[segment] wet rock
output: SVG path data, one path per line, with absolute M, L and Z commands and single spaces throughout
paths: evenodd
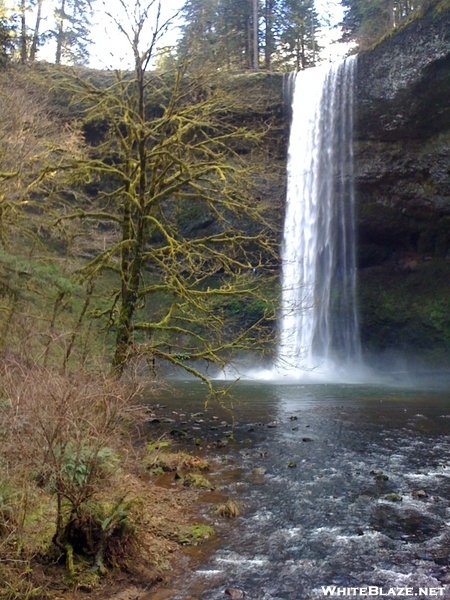
M 292 421 L 298 420 L 298 417 L 296 416 L 291 416 L 290 419 Z
M 190 526 L 177 526 L 169 533 L 168 538 L 182 545 L 198 545 L 209 539 L 216 534 L 212 527 L 202 524 Z
M 446 548 L 441 548 L 433 552 L 433 561 L 438 565 L 446 566 L 450 564 L 450 559 L 449 552 Z M 450 572 L 448 575 L 450 579 Z
M 232 598 L 232 600 L 238 600 L 245 597 L 246 595 L 245 591 L 241 589 L 237 588 L 227 588 L 224 593 Z
M 264 467 L 257 467 L 253 469 L 252 472 L 255 475 L 264 475 L 267 471 L 268 470 Z
M 188 473 L 185 477 L 183 481 L 183 485 L 187 487 L 195 487 L 203 489 L 214 490 L 215 486 L 208 480 L 203 476 L 199 474 L 195 473 Z
M 427 498 L 428 496 L 428 495 L 424 490 L 420 489 L 421 490 L 413 490 L 412 492 L 412 496 L 416 498 Z
M 171 442 L 166 440 L 159 440 L 157 441 L 148 441 L 146 445 L 146 450 L 150 453 L 156 452 L 162 450 L 166 450 L 172 446 Z
M 173 437 L 174 436 L 182 438 L 186 438 L 187 436 L 187 432 L 184 431 L 179 429 L 173 428 L 175 429 L 171 429 L 170 433 Z
M 385 496 L 384 499 L 391 502 L 402 502 L 403 498 L 398 494 L 394 493 L 390 493 Z
M 313 439 L 308 437 L 303 437 L 302 440 L 304 442 L 313 442 Z
M 297 426 L 295 427 L 294 428 L 293 426 L 292 431 L 298 431 L 299 429 L 299 427 Z
M 430 553 L 423 551 L 420 550 L 416 552 L 416 557 L 422 560 L 431 561 L 433 561 L 434 560 L 432 555 Z
M 392 539 L 406 539 L 413 542 L 422 542 L 436 535 L 440 532 L 442 525 L 439 520 L 430 516 L 422 514 L 416 510 L 405 510 L 400 503 L 382 503 L 377 505 L 373 512 L 371 519 L 371 524 L 374 529 L 384 534 Z
M 438 580 L 443 584 L 449 584 L 450 582 L 450 573 L 443 573 L 443 574 L 438 576 Z
M 148 421 L 151 424 L 159 424 L 161 422 L 160 419 L 156 418 L 153 418 Z
M 219 505 L 216 509 L 215 512 L 220 516 L 228 518 L 234 518 L 239 517 L 240 513 L 238 505 L 231 499 L 229 499 L 226 504 Z
M 211 443 L 218 448 L 220 448 L 224 447 L 228 445 L 228 440 L 224 439 L 220 439 L 215 442 Z
M 390 478 L 381 471 L 370 470 L 370 474 L 374 476 L 375 481 L 388 481 L 389 479 Z

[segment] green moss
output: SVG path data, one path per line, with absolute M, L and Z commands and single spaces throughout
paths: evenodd
M 171 448 L 171 442 L 167 441 L 160 440 L 158 441 L 149 441 L 147 444 L 147 449 L 149 453 L 152 453 L 159 450 Z
M 143 460 L 143 465 L 152 473 L 159 475 L 163 472 L 172 472 L 182 470 L 203 471 L 208 470 L 210 466 L 208 462 L 197 457 L 183 452 L 171 452 L 167 451 L 171 446 L 170 442 L 160 441 L 155 442 L 149 442 L 147 445 L 147 454 Z
M 197 473 L 188 473 L 183 480 L 183 485 L 187 487 L 195 487 L 205 489 L 214 490 L 215 486 L 206 478 L 202 475 Z
M 450 263 L 443 259 L 433 259 L 427 262 L 418 257 L 413 270 L 390 265 L 363 270 L 360 275 L 359 296 L 361 334 L 364 347 L 375 352 L 391 349 L 418 355 L 426 362 L 436 366 L 444 365 L 450 361 L 450 289 L 448 285 L 450 278 Z
M 215 535 L 215 532 L 213 528 L 204 524 L 196 524 L 191 526 L 179 526 L 169 534 L 169 538 L 183 545 L 197 545 L 206 541 Z
M 395 493 L 390 493 L 392 494 L 387 494 L 384 498 L 385 500 L 393 502 L 400 502 L 402 501 L 402 497 L 399 495 Z

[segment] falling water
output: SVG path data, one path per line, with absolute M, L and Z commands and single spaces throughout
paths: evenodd
M 352 130 L 353 118 L 353 81 L 357 59 L 351 58 L 340 64 L 306 70 L 295 76 L 292 104 L 292 119 L 289 148 L 287 201 L 282 256 L 283 276 L 282 312 L 279 355 L 279 362 L 283 370 L 301 370 L 319 367 L 324 371 L 359 363 L 360 348 L 355 297 L 356 281 L 355 254 Z

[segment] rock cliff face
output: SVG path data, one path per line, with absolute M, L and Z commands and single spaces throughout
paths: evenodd
M 359 54 L 356 90 L 355 168 L 359 242 L 358 251 L 362 342 L 366 351 L 403 353 L 436 364 L 450 363 L 450 6 L 445 2 L 429 10 L 424 16 L 413 21 L 369 51 Z

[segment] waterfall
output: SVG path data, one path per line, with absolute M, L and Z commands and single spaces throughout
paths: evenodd
M 331 370 L 360 362 L 360 350 L 356 304 L 356 283 L 352 136 L 353 114 L 353 82 L 357 57 L 352 57 L 340 64 L 310 69 L 296 74 L 292 98 L 292 120 L 289 144 L 287 200 L 282 255 L 282 308 L 278 357 L 279 368 L 285 371 L 311 369 Z

